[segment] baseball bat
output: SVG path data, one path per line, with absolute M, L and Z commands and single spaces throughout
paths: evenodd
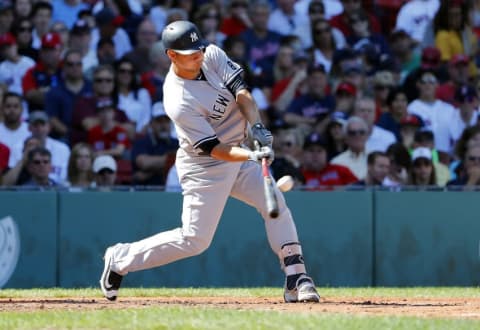
M 277 218 L 279 214 L 279 210 L 277 198 L 275 193 L 273 180 L 271 176 L 270 176 L 268 163 L 266 158 L 263 158 L 261 163 L 262 167 L 262 173 L 264 180 L 264 193 L 266 201 L 267 211 L 271 218 Z M 260 148 L 260 144 L 255 139 L 254 143 L 257 150 L 261 149 Z
M 266 158 L 262 158 L 262 172 L 264 180 L 264 192 L 266 200 L 266 204 L 268 213 L 271 218 L 277 218 L 279 214 L 279 210 L 277 198 L 274 190 L 274 186 L 273 181 L 269 173 L 269 167 Z

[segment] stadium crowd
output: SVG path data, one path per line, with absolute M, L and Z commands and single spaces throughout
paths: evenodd
M 276 158 L 271 167 L 274 178 L 290 175 L 295 179 L 295 187 L 310 190 L 332 189 L 337 186 L 358 187 L 370 186 L 473 187 L 480 184 L 479 66 L 480 0 L 196 0 L 0 0 L 0 186 L 94 188 L 117 185 L 162 187 L 172 191 L 180 189 L 174 163 L 178 142 L 174 128 L 164 110 L 162 85 L 170 65 L 160 39 L 162 28 L 172 21 L 183 19 L 195 22 L 206 40 L 222 47 L 231 59 L 243 66 L 245 79 L 255 99 L 265 124 L 273 132 Z

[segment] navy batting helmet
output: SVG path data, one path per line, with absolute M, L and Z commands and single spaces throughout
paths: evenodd
M 165 27 L 162 33 L 162 41 L 166 51 L 170 49 L 176 52 L 184 55 L 188 55 L 204 49 L 208 44 L 203 39 L 197 27 L 192 22 L 181 20 L 179 21 L 174 21 Z

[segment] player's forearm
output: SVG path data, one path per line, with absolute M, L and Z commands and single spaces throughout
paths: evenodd
M 210 154 L 212 157 L 219 160 L 235 162 L 236 161 L 244 161 L 248 160 L 249 156 L 249 150 L 236 146 L 231 146 L 226 144 L 220 143 L 213 148 Z
M 236 100 L 238 104 L 243 115 L 250 124 L 252 125 L 256 123 L 261 122 L 260 114 L 251 94 L 245 89 L 241 89 L 237 94 Z

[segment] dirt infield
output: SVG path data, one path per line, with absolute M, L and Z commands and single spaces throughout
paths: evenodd
M 283 300 L 275 298 L 250 298 L 206 297 L 173 297 L 139 298 L 123 297 L 114 303 L 103 299 L 81 298 L 73 298 L 19 299 L 0 299 L 0 312 L 10 311 L 29 312 L 43 310 L 84 310 L 140 308 L 159 306 L 181 306 L 204 307 L 244 310 L 257 310 L 291 312 L 322 313 L 344 313 L 360 315 L 381 316 L 390 315 L 395 316 L 408 316 L 444 318 L 480 319 L 480 298 L 391 298 L 380 298 L 322 297 L 320 304 L 307 304 L 303 303 L 289 304 L 283 303 Z

